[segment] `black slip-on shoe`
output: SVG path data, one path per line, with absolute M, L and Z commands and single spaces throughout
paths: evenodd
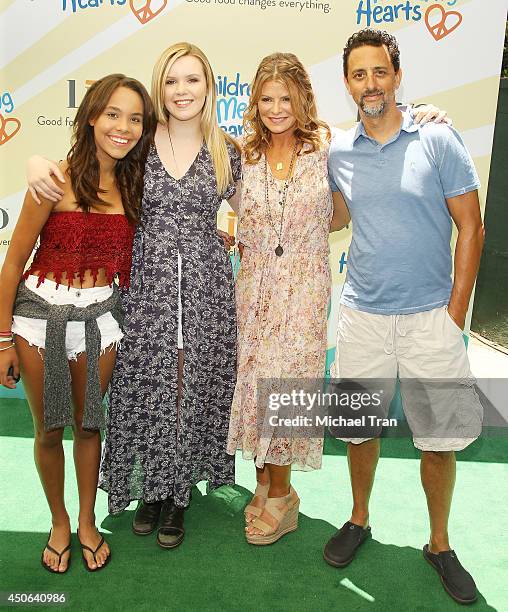
M 147 503 L 141 500 L 136 510 L 132 525 L 132 531 L 137 535 L 148 535 L 154 531 L 158 524 L 162 506 L 162 502 Z
M 157 534 L 157 543 L 163 548 L 175 548 L 180 545 L 183 541 L 185 533 L 184 526 L 184 516 L 185 508 L 175 506 L 172 500 L 168 500 L 163 503 L 160 518 L 160 525 Z
M 444 588 L 451 597 L 460 604 L 469 604 L 475 602 L 477 598 L 477 591 L 475 583 L 472 577 L 461 564 L 453 550 L 444 551 L 437 554 L 430 552 L 427 543 L 423 548 L 423 556 L 439 575 Z
M 347 521 L 342 527 L 327 543 L 324 549 L 323 556 L 326 562 L 335 567 L 346 567 L 353 559 L 359 546 L 371 536 L 371 530 L 370 526 L 365 528 Z

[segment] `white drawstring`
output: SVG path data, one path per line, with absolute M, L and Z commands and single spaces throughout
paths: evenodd
M 405 337 L 407 332 L 405 325 L 405 315 L 397 315 L 396 320 L 396 329 L 400 336 Z
M 389 319 L 389 327 L 385 338 L 384 347 L 384 352 L 388 355 L 392 354 L 394 349 L 395 323 L 395 316 L 390 314 Z
M 402 337 L 406 336 L 406 328 L 404 322 L 404 315 L 390 315 L 389 327 L 387 333 L 385 337 L 384 348 L 384 352 L 389 355 L 394 353 L 395 348 L 396 335 L 397 333 Z

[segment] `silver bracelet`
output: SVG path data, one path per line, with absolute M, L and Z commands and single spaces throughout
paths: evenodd
M 12 336 L 8 337 L 0 337 L 0 342 L 12 342 L 14 339 L 14 337 Z
M 4 348 L 0 348 L 0 351 L 4 351 L 9 349 L 15 346 L 15 343 L 13 343 L 9 346 Z

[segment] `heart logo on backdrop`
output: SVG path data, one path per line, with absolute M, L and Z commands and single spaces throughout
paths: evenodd
M 437 42 L 447 36 L 452 32 L 459 27 L 463 19 L 462 15 L 456 11 L 446 11 L 440 4 L 434 4 L 428 8 L 425 14 L 425 21 L 427 28 Z
M 167 0 L 130 0 L 130 6 L 131 10 L 138 20 L 144 25 L 159 15 L 167 5 Z
M 4 118 L 0 113 L 0 146 L 6 143 L 15 136 L 21 127 L 21 122 L 16 118 Z

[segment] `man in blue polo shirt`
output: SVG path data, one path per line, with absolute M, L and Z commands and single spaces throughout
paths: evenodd
M 429 123 L 423 127 L 414 124 L 410 114 L 397 109 L 395 97 L 402 75 L 396 38 L 385 32 L 367 29 L 354 34 L 348 42 L 343 55 L 345 85 L 359 108 L 361 123 L 350 131 L 334 135 L 329 154 L 329 172 L 335 207 L 332 231 L 352 221 L 352 243 L 349 251 L 347 275 L 340 302 L 336 357 L 332 375 L 345 379 L 384 379 L 393 395 L 396 377 L 400 378 L 403 407 L 417 448 L 422 451 L 421 477 L 427 500 L 431 529 L 429 542 L 423 549 L 424 558 L 439 572 L 445 589 L 459 603 L 471 603 L 477 596 L 474 581 L 458 560 L 448 541 L 448 520 L 455 478 L 455 452 L 468 446 L 481 432 L 482 408 L 474 390 L 462 330 L 479 263 L 484 236 L 478 197 L 479 181 L 471 159 L 458 133 L 448 126 Z M 346 437 L 354 503 L 351 518 L 326 545 L 323 557 L 331 565 L 343 567 L 352 560 L 358 547 L 370 536 L 368 504 L 379 455 L 379 438 Z M 421 403 L 413 381 L 438 378 L 460 380 L 462 391 L 425 396 L 437 399 Z M 458 229 L 453 282 L 450 243 L 453 218 Z

